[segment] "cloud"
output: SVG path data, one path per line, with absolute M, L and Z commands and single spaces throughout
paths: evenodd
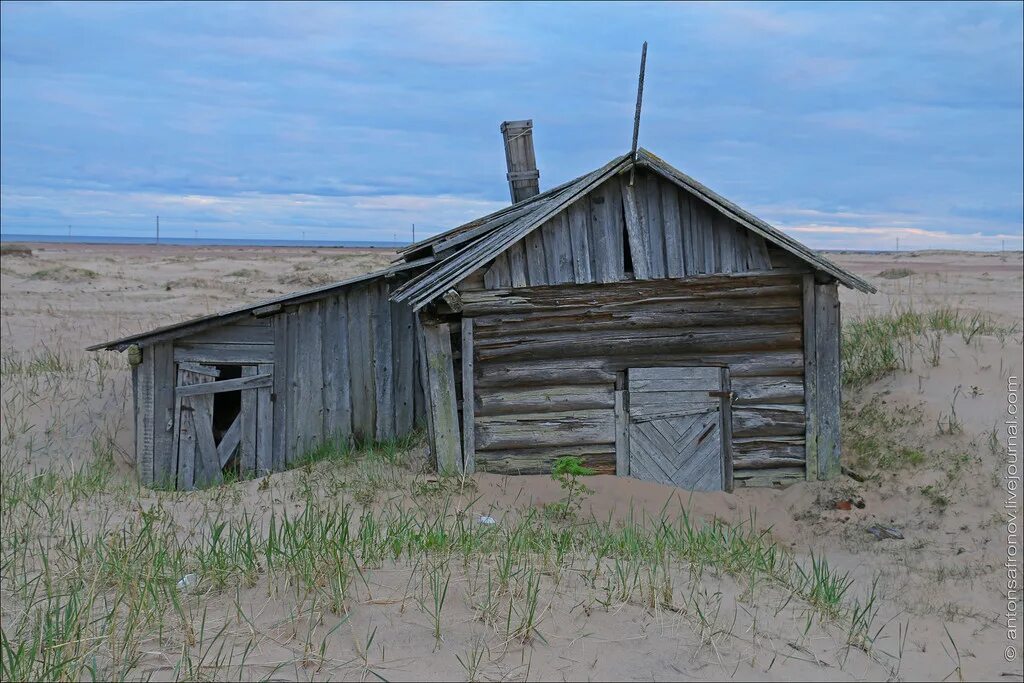
M 65 231 L 67 223 L 100 229 L 145 231 L 157 210 L 165 224 L 235 232 L 251 229 L 286 237 L 298 226 L 373 239 L 416 222 L 422 232 L 446 228 L 505 203 L 507 190 L 498 125 L 504 119 L 533 118 L 542 185 L 548 187 L 598 166 L 629 146 L 639 43 L 650 40 L 641 144 L 783 228 L 888 226 L 994 239 L 1019 233 L 1023 222 L 1024 58 L 1018 5 L 690 4 L 230 4 L 1 4 L 0 183 L 3 231 Z M 807 239 L 864 241 L 877 233 L 818 232 Z
M 339 240 L 408 241 L 412 223 L 416 223 L 418 237 L 437 233 L 501 208 L 505 202 L 468 199 L 452 196 L 382 195 L 321 196 L 302 194 L 273 194 L 245 193 L 229 196 L 163 194 L 154 192 L 115 192 L 103 190 L 51 190 L 47 188 L 16 190 L 4 189 L 0 195 L 0 219 L 6 232 L 38 231 L 43 234 L 64 234 L 69 224 L 78 235 L 113 234 L 131 236 L 152 235 L 156 216 L 160 214 L 162 235 L 183 237 L 216 235 L 233 238 L 292 237 L 298 228 L 310 239 Z M 26 228 L 11 229 L 12 225 Z

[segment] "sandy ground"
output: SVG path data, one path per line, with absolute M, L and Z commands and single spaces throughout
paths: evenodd
M 1007 661 L 1006 596 L 1007 508 L 1003 485 L 1007 380 L 1022 373 L 1021 314 L 1024 298 L 1021 254 L 925 253 L 898 254 L 837 253 L 829 257 L 871 280 L 881 291 L 871 297 L 842 290 L 844 318 L 853 319 L 910 306 L 921 312 L 943 307 L 982 312 L 1010 330 L 1004 334 L 919 340 L 907 350 L 903 369 L 844 396 L 853 440 L 904 444 L 915 462 L 879 467 L 870 460 L 845 463 L 869 476 L 862 484 L 850 478 L 764 490 L 693 494 L 630 479 L 594 476 L 584 511 L 622 524 L 629 516 L 689 513 L 701 519 L 755 524 L 801 560 L 820 556 L 855 580 L 852 590 L 860 600 L 877 581 L 877 636 L 868 650 L 849 647 L 842 620 L 810 619 L 808 607 L 777 587 L 752 588 L 739 576 L 715 569 L 671 568 L 674 590 L 713 618 L 697 623 L 692 612 L 653 608 L 636 599 L 602 600 L 600 588 L 572 572 L 542 571 L 539 636 L 523 642 L 497 636 L 498 626 L 480 617 L 478 582 L 469 566 L 456 572 L 446 609 L 444 642 L 437 643 L 409 585 L 423 587 L 423 574 L 401 563 L 382 563 L 357 587 L 344 620 L 320 615 L 315 626 L 302 599 L 263 582 L 228 593 L 208 592 L 198 599 L 227 624 L 240 603 L 251 613 L 256 652 L 246 661 L 245 678 L 466 679 L 465 661 L 481 650 L 479 669 L 470 677 L 492 680 L 722 679 L 793 680 L 930 679 L 1021 680 L 1021 660 Z M 0 273 L 3 374 L 3 469 L 74 468 L 88 458 L 97 437 L 109 440 L 130 460 L 130 394 L 124 360 L 115 354 L 83 352 L 88 344 L 365 272 L 385 265 L 393 254 L 379 250 L 208 248 L 31 244 L 32 255 L 3 255 Z M 212 509 L 228 517 L 244 512 L 300 511 L 300 491 L 312 487 L 329 499 L 347 472 L 312 468 L 196 494 L 158 494 L 144 491 L 80 505 L 74 512 L 85 523 L 104 514 L 127 525 L 136 508 L 160 504 L 179 517 L 182 530 L 200 528 Z M 500 527 L 562 496 L 551 478 L 478 476 L 453 498 L 472 519 L 490 514 Z M 419 504 L 408 491 L 432 483 L 424 474 L 400 474 L 372 500 L 374 509 Z M 174 648 L 149 645 L 132 677 L 174 678 Z M 299 663 L 303 631 L 323 633 L 339 622 L 318 668 Z M 905 539 L 877 541 L 866 529 L 874 523 L 897 527 Z M 835 509 L 843 500 L 863 501 L 863 508 Z M 45 357 L 44 372 L 22 371 Z M 133 472 L 124 464 L 118 476 L 130 483 Z M 4 605 L 5 628 L 17 614 Z

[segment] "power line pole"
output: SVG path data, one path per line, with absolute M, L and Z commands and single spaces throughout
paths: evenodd
M 160 234 L 160 220 L 158 214 L 156 217 L 156 244 L 159 244 Z
M 416 243 L 415 228 L 415 223 L 412 223 L 412 243 Z

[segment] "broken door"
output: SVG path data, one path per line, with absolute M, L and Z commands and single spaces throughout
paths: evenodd
M 177 384 L 175 388 L 175 415 L 176 435 L 174 451 L 177 455 L 177 488 L 184 490 L 204 487 L 220 483 L 226 472 L 243 478 L 261 475 L 270 471 L 272 459 L 272 421 L 271 394 L 273 382 L 273 364 L 217 365 L 181 361 L 177 369 Z

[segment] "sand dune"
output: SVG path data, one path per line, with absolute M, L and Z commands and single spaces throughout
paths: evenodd
M 417 469 L 423 446 L 319 461 L 280 475 L 189 494 L 139 490 L 131 468 L 130 385 L 123 357 L 83 351 L 88 344 L 383 267 L 394 254 L 380 250 L 31 245 L 32 254 L 4 254 L 0 271 L 3 506 L 0 592 L 5 639 L 28 644 L 35 622 L 71 599 L 40 599 L 49 581 L 60 596 L 91 596 L 83 627 L 44 648 L 57 676 L 82 677 L 94 665 L 102 678 L 541 680 L 680 679 L 794 680 L 929 679 L 1020 680 L 1020 659 L 1005 660 L 1007 515 L 1005 486 L 1007 382 L 1022 373 L 1023 255 L 949 252 L 890 254 L 836 253 L 829 257 L 876 283 L 877 295 L 842 292 L 845 323 L 907 310 L 962 315 L 957 330 L 928 327 L 896 343 L 897 368 L 844 390 L 844 463 L 861 477 L 767 489 L 693 494 L 630 479 L 592 476 L 579 513 L 566 521 L 550 513 L 565 492 L 548 476 L 502 477 L 480 474 L 467 481 L 440 480 Z M 284 522 L 308 521 L 306 548 L 274 545 Z M 878 540 L 867 530 L 874 525 L 897 528 L 905 538 Z M 830 584 L 800 577 L 824 560 Z M 322 525 L 341 518 L 354 540 L 335 547 L 342 528 Z M 251 532 L 257 553 L 247 554 L 235 532 Z M 196 586 L 179 591 L 174 584 L 186 574 L 195 574 Z M 349 557 L 328 556 L 331 548 L 354 549 Z

